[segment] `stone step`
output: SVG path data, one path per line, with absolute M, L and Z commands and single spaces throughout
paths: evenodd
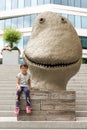
M 14 100 L 0 100 L 0 106 L 3 105 L 14 105 L 16 101 L 15 102 L 15 98 Z
M 87 117 L 87 111 L 76 111 L 76 117 Z
M 15 109 L 15 105 L 0 105 L 0 111 L 14 111 Z
M 5 95 L 0 95 L 0 100 L 14 100 L 16 96 L 14 95 L 10 96 L 12 95 L 3 96 Z
M 70 91 L 77 91 L 75 92 L 80 91 L 87 91 L 87 88 L 85 87 L 79 87 L 81 88 L 77 87 L 67 87 L 67 90 Z
M 87 100 L 87 98 L 85 97 L 77 97 L 76 100 Z
M 3 87 L 5 88 L 0 88 L 0 91 L 16 91 L 16 87 L 15 86 L 13 87 L 8 88 L 7 86 L 7 88 Z
M 17 121 L 17 117 L 0 117 L 0 122 L 5 122 L 5 121 L 9 122 L 13 122 Z
M 49 130 L 66 130 L 66 129 L 49 129 Z M 10 130 L 22 130 L 22 129 L 10 129 Z M 35 129 L 23 129 L 23 130 L 35 130 Z M 67 130 L 78 130 L 78 129 L 67 129 Z M 87 129 L 79 129 L 79 130 L 87 130 Z M 3 129 L 3 130 L 9 130 L 9 129 Z M 39 130 L 45 130 L 45 129 L 39 129 Z M 38 130 L 37 128 L 36 130 Z M 46 129 L 47 130 L 47 129 Z
M 87 88 L 86 84 L 71 84 L 67 85 L 67 88 L 72 88 L 70 89 L 74 88 L 78 88 L 79 89 L 80 88 L 87 89 Z
M 26 129 L 24 128 L 29 129 L 82 129 L 80 130 L 85 129 L 87 129 L 87 121 L 83 120 L 85 121 L 78 120 L 80 121 L 25 121 L 27 122 L 23 121 L 1 121 L 0 124 L 0 129 Z
M 0 111 L 0 117 L 16 117 L 16 116 L 14 112 L 15 111 Z
M 80 105 L 84 105 L 87 104 L 87 100 L 76 100 L 76 104 L 78 105 L 82 104 Z
M 76 111 L 87 111 L 87 104 L 85 105 L 76 105 Z

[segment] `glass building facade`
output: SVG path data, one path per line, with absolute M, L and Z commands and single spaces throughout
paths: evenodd
M 69 6 L 72 7 L 77 7 L 87 9 L 87 0 L 1 0 L 2 4 L 0 4 L 0 13 L 2 13 L 2 11 L 7 11 L 15 9 L 23 9 L 27 7 L 28 7 L 28 8 L 40 5 L 52 4 L 61 5 L 69 7 Z M 32 27 L 33 23 L 35 19 L 35 17 L 39 14 L 29 14 L 31 15 L 27 15 L 19 17 L 18 16 L 14 18 L 12 18 L 4 19 L 0 20 L 0 31 L 4 30 L 3 29 L 11 26 L 16 28 L 19 29 L 27 28 Z M 72 14 L 61 13 L 61 15 L 62 15 L 69 19 L 73 25 L 76 29 L 87 29 L 87 16 L 74 15 Z M 27 35 L 22 36 L 22 40 L 21 38 L 19 45 L 18 43 L 18 48 L 19 46 L 20 50 L 23 50 L 24 49 L 26 45 L 28 40 L 29 40 L 30 35 L 27 34 Z M 87 37 L 83 35 L 84 36 L 80 36 L 80 38 L 82 45 L 83 49 L 87 49 Z M 4 42 L 2 38 L 2 36 L 0 36 L 0 47 L 1 49 L 4 45 Z

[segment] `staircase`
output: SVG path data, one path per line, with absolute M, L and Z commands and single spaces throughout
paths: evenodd
M 86 119 L 87 121 L 87 64 L 82 64 L 82 65 L 79 72 L 70 80 L 67 86 L 67 90 L 72 90 L 76 91 L 76 110 L 77 120 L 85 120 Z
M 28 121 L 17 121 L 17 118 L 14 113 L 15 105 L 15 97 L 16 87 L 15 82 L 16 76 L 19 71 L 19 65 L 12 66 L 8 65 L 7 66 L 3 65 L 0 65 L 0 129 L 14 129 L 18 130 L 22 129 L 26 130 L 31 129 L 45 129 L 49 128 L 50 129 L 67 130 L 87 130 L 87 66 L 86 64 L 82 64 L 80 69 L 79 73 L 70 80 L 67 86 L 67 90 L 75 90 L 76 92 L 76 111 L 77 121 L 49 121 Z
M 15 97 L 16 87 L 15 83 L 16 79 L 16 76 L 19 70 L 19 66 L 12 66 L 6 65 L 8 66 L 3 65 L 0 65 L 0 118 L 1 122 L 3 120 L 7 120 L 11 121 L 9 120 L 15 120 L 13 121 L 17 120 L 17 119 L 14 113 L 15 107 Z

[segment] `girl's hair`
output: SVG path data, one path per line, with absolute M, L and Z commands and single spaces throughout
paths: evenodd
M 26 64 L 21 64 L 20 66 L 20 70 L 23 66 L 24 67 L 28 69 L 28 65 Z

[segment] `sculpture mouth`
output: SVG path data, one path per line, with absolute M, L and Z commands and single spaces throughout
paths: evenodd
M 68 67 L 77 63 L 78 63 L 80 59 L 77 60 L 69 63 L 57 63 L 53 64 L 53 63 L 48 64 L 50 63 L 47 63 L 43 64 L 45 63 L 40 63 L 35 61 L 32 59 L 31 59 L 26 55 L 25 54 L 26 59 L 31 63 L 37 66 L 40 66 L 41 68 L 41 66 L 45 68 L 45 67 L 48 68 L 52 68 L 57 67 L 55 68 L 64 67 Z

